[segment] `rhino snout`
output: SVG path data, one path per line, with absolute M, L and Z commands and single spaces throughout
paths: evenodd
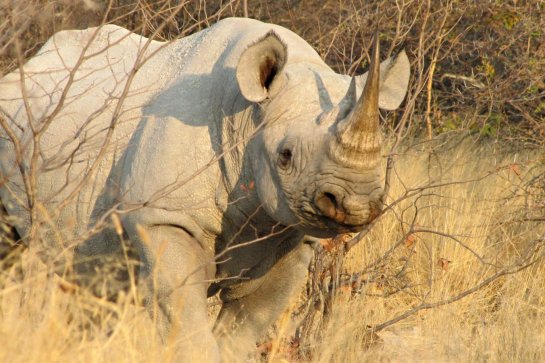
M 380 200 L 369 200 L 368 196 L 363 197 L 343 195 L 335 191 L 327 190 L 328 191 L 320 190 L 315 193 L 314 203 L 318 211 L 321 215 L 330 219 L 340 224 L 358 226 L 370 223 L 380 215 L 382 210 L 382 204 Z

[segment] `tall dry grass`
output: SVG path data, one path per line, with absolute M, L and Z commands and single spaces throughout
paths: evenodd
M 359 362 L 364 361 L 443 361 L 536 362 L 545 361 L 545 262 L 540 247 L 544 244 L 545 226 L 543 222 L 531 220 L 543 211 L 543 189 L 536 188 L 536 183 L 543 180 L 543 153 L 506 151 L 497 145 L 481 145 L 466 138 L 459 142 L 440 140 L 404 148 L 396 159 L 389 200 L 393 205 L 362 242 L 350 251 L 345 263 L 346 273 L 360 272 L 361 279 L 356 289 L 353 284 L 339 291 L 335 298 L 334 309 L 319 336 L 304 347 L 293 346 L 293 330 L 300 317 L 292 311 L 283 316 L 272 335 L 272 343 L 260 359 L 271 361 Z M 172 346 L 160 344 L 153 324 L 144 310 L 129 303 L 114 304 L 91 297 L 76 294 L 47 269 L 31 249 L 26 252 L 22 266 L 11 271 L 9 281 L 0 292 L 1 303 L 0 326 L 0 362 L 160 362 L 169 361 Z M 91 322 L 89 311 L 107 313 L 100 324 Z M 385 324 L 370 345 L 368 328 Z M 440 304 L 469 290 L 468 295 L 450 304 Z M 502 271 L 507 273 L 482 286 L 483 282 Z M 390 325 L 386 322 L 404 314 L 408 317 Z M 421 304 L 441 303 L 430 309 Z M 406 197 L 410 190 L 419 190 L 412 196 Z M 114 319 L 108 312 L 115 312 L 119 318 Z M 194 332 L 199 327 L 190 327 L 188 331 Z
M 545 291 L 543 247 L 545 240 L 545 224 L 539 215 L 543 216 L 543 189 L 533 191 L 528 183 L 539 179 L 543 187 L 543 153 L 521 152 L 507 152 L 498 145 L 478 145 L 466 139 L 459 143 L 449 142 L 429 150 L 429 144 L 407 150 L 397 159 L 390 200 L 402 199 L 352 252 L 347 267 L 351 271 L 365 270 L 366 283 L 356 297 L 351 290 L 338 297 L 337 310 L 323 342 L 318 343 L 319 361 L 453 361 L 536 362 L 545 361 Z M 361 341 L 366 326 L 376 327 L 404 314 L 407 318 L 385 328 L 379 334 L 381 340 L 374 348 L 364 351 Z M 410 190 L 421 186 L 425 188 L 413 197 L 401 198 Z M 442 304 L 468 293 L 465 297 L 449 304 Z M 402 243 L 388 255 L 397 241 Z M 381 261 L 370 269 L 371 261 Z M 426 187 L 441 184 L 438 188 Z

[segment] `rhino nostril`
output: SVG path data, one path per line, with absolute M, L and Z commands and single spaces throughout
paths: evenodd
M 315 200 L 315 203 L 320 212 L 325 216 L 332 218 L 336 215 L 336 210 L 337 204 L 335 196 L 330 193 L 326 192 L 318 194 Z
M 324 192 L 319 194 L 315 199 L 315 203 L 320 212 L 325 216 L 333 219 L 338 222 L 343 222 L 345 218 L 345 213 L 342 207 L 340 207 L 334 194 L 328 192 Z
M 328 199 L 331 204 L 336 208 L 337 206 L 337 202 L 336 198 L 332 193 L 326 192 L 323 195 L 324 197 Z

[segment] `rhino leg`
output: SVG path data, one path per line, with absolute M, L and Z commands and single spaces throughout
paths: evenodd
M 300 243 L 294 249 L 280 259 L 265 275 L 259 278 L 260 282 L 257 288 L 251 288 L 251 292 L 245 295 L 238 294 L 236 288 L 232 290 L 222 290 L 221 297 L 223 304 L 214 329 L 219 341 L 221 354 L 224 359 L 231 360 L 240 360 L 255 351 L 257 341 L 266 333 L 268 329 L 288 306 L 296 296 L 306 279 L 308 267 L 312 254 L 312 248 L 307 244 Z M 255 286 L 255 281 L 250 281 L 251 285 Z
M 116 301 L 120 292 L 130 293 L 130 287 L 134 285 L 137 268 L 140 262 L 136 252 L 126 236 L 119 236 L 110 228 L 105 228 L 75 248 L 74 254 L 73 275 L 67 275 L 75 284 L 94 295 L 101 298 L 106 298 L 111 301 Z
M 208 276 L 207 266 L 211 265 L 199 243 L 182 228 L 169 224 L 144 223 L 133 216 L 123 222 L 131 242 L 136 244 L 140 250 L 142 263 L 139 274 L 140 286 L 144 292 L 143 300 L 152 318 L 156 323 L 162 340 L 175 348 L 176 361 L 190 362 L 199 361 L 219 361 L 219 354 L 217 344 L 208 321 L 207 300 L 206 292 Z

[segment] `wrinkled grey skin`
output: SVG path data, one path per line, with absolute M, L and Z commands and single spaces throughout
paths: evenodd
M 48 212 L 49 223 L 42 227 L 43 237 L 56 246 L 67 246 L 115 210 L 120 215 L 125 238 L 140 262 L 137 278 L 164 340 L 175 341 L 180 359 L 241 359 L 255 348 L 255 343 L 280 314 L 304 282 L 312 250 L 308 242 L 340 233 L 359 231 L 379 213 L 382 195 L 380 162 L 376 147 L 362 146 L 343 155 L 334 133 L 354 123 L 355 103 L 364 101 L 361 95 L 367 74 L 355 79 L 334 73 L 305 41 L 285 28 L 248 19 L 224 19 L 205 31 L 169 44 L 150 42 L 145 54 L 156 53 L 137 71 L 120 108 L 116 112 L 117 97 L 124 97 L 122 92 L 145 39 L 115 26 L 57 33 L 25 67 L 26 85 L 34 125 L 43 124 L 59 103 L 71 69 L 78 68 L 63 105 L 41 140 L 36 196 Z M 6 182 L 1 189 L 1 196 L 8 213 L 20 220 L 15 226 L 22 237 L 28 236 L 30 223 L 21 176 L 11 138 L 4 132 L 0 144 L 2 175 Z M 20 73 L 16 71 L 0 80 L 0 108 L 18 138 L 25 141 L 23 163 L 29 166 L 32 147 L 28 113 L 21 99 Z M 83 282 L 91 279 L 110 257 L 123 259 L 114 228 L 105 228 L 76 247 L 76 268 Z M 410 70 L 405 53 L 381 64 L 379 107 L 394 110 L 404 98 Z M 219 292 L 223 305 L 213 329 L 207 320 L 207 294 Z M 109 146 L 88 180 L 83 178 L 90 171 L 110 127 L 115 124 Z M 78 65 L 79 55 L 90 41 L 86 54 L 93 54 Z M 367 137 L 378 145 L 379 133 Z M 103 275 L 95 292 L 101 293 Z M 71 193 L 75 198 L 61 204 Z M 122 288 L 113 282 L 108 289 Z

